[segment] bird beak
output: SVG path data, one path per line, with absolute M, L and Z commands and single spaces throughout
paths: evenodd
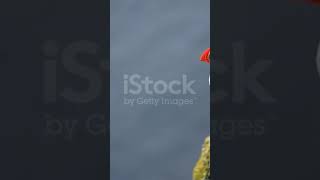
M 210 64 L 210 48 L 209 48 L 205 50 L 200 57 L 200 61 L 203 61 Z

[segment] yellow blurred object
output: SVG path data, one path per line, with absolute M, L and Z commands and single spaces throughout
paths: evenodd
M 200 157 L 195 166 L 193 170 L 193 180 L 211 180 L 210 177 L 210 136 L 206 138 L 204 144 L 203 144 L 201 153 Z

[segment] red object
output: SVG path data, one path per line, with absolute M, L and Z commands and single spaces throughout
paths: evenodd
M 205 50 L 200 57 L 200 61 L 204 61 L 205 62 L 210 63 L 210 51 L 211 53 L 210 48 L 209 48 Z

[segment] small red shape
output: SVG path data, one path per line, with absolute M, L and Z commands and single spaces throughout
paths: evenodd
M 210 48 L 209 48 L 205 50 L 200 57 L 200 60 L 205 62 L 210 63 L 210 51 L 211 53 Z

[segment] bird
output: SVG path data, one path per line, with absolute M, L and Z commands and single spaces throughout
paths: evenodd
M 195 167 L 193 169 L 193 180 L 211 180 L 210 169 L 210 136 L 207 136 L 202 146 L 202 148 L 199 159 L 198 160 L 196 163 Z M 210 64 L 210 57 L 211 59 L 210 52 L 210 48 L 208 48 L 201 54 L 200 59 L 200 61 Z M 209 77 L 209 86 L 210 84 L 210 75 Z

